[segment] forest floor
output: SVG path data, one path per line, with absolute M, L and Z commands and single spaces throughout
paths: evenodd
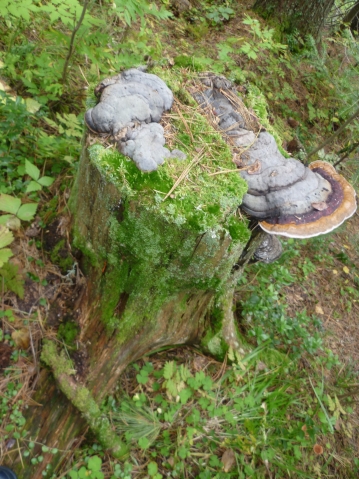
M 0 429 L 5 437 L 14 415 L 19 414 L 25 404 L 32 404 L 31 395 L 36 386 L 40 368 L 39 353 L 43 338 L 55 338 L 66 343 L 71 335 L 76 335 L 77 306 L 85 287 L 85 280 L 77 265 L 76 252 L 71 250 L 69 200 L 73 175 L 71 171 L 58 176 L 47 192 L 42 191 L 38 216 L 29 226 L 16 232 L 16 240 L 11 246 L 14 256 L 10 263 L 18 267 L 16 273 L 8 271 L 15 286 L 24 277 L 23 294 L 2 290 L 2 328 L 4 340 L 0 342 L 0 373 L 9 367 L 17 371 L 20 386 L 14 390 L 8 389 L 12 379 L 10 375 L 0 376 L 0 390 L 7 398 L 10 390 L 12 405 L 22 402 L 12 408 L 1 410 L 3 420 Z M 315 354 L 322 355 L 328 348 L 340 359 L 336 368 L 318 367 L 318 371 L 333 388 L 340 382 L 340 375 L 345 376 L 348 386 L 342 397 L 350 400 L 350 431 L 337 425 L 335 461 L 344 464 L 343 471 L 353 468 L 354 458 L 359 459 L 359 387 L 358 383 L 359 365 L 359 217 L 358 212 L 338 230 L 318 241 L 296 241 L 295 245 L 285 242 L 284 250 L 296 248 L 286 266 L 296 281 L 281 285 L 278 302 L 285 303 L 288 318 L 304 311 L 320 319 L 324 346 Z M 314 119 L 309 102 L 319 116 L 326 110 L 326 99 L 332 88 L 329 80 L 321 84 L 319 78 L 314 86 L 307 81 L 317 66 L 302 62 L 299 72 L 296 61 L 288 59 L 281 68 L 282 76 L 267 86 L 266 95 L 269 107 L 269 119 L 281 132 L 284 149 L 291 145 L 293 156 L 302 142 L 309 150 L 330 132 L 331 117 Z M 180 54 L 211 59 L 219 44 L 233 45 L 227 39 L 238 37 L 255 43 L 251 26 L 242 22 L 245 14 L 257 18 L 249 8 L 252 1 L 237 7 L 236 17 L 213 28 L 208 28 L 200 19 L 172 21 L 157 28 L 164 46 L 163 55 L 171 68 Z M 217 380 L 225 374 L 227 363 L 220 363 L 191 349 L 163 351 L 150 359 L 158 370 L 174 359 L 187 365 L 193 375 L 201 369 L 210 371 L 211 377 Z M 256 59 L 233 53 L 230 58 L 249 75 L 261 77 L 264 85 L 268 63 L 258 50 Z M 121 386 L 130 397 L 143 390 L 136 382 L 136 371 L 129 369 L 123 377 Z M 343 163 L 342 174 L 355 181 L 354 185 L 358 190 L 357 171 L 354 162 Z M 340 45 L 327 41 L 327 49 L 332 55 L 343 54 L 342 69 L 351 62 L 343 53 Z M 140 451 L 137 457 L 136 477 L 145 477 L 143 469 L 150 460 Z M 261 282 L 255 265 L 248 267 L 247 282 L 254 287 Z M 8 435 L 1 445 L 0 453 L 3 457 L 14 445 L 15 439 Z M 337 466 L 330 472 L 309 477 L 349 477 Z M 244 317 L 238 316 L 239 327 L 245 332 L 251 328 Z M 303 357 L 299 364 L 310 371 L 313 367 L 313 362 Z M 106 477 L 112 477 L 113 467 L 104 459 Z M 249 291 L 241 291 L 240 285 L 238 296 L 245 301 Z M 289 83 L 291 88 L 286 97 L 280 95 Z M 75 325 L 73 331 L 61 326 L 66 323 Z M 344 145 L 338 139 L 335 148 L 338 152 Z M 79 465 L 84 461 L 80 457 L 73 460 Z M 52 211 L 47 207 L 56 198 Z M 138 363 L 141 369 L 149 358 Z M 326 151 L 331 152 L 332 144 Z

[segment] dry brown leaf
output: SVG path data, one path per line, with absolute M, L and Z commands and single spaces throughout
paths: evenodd
M 236 462 L 236 460 L 235 455 L 232 449 L 227 449 L 223 454 L 221 460 L 221 461 L 223 464 L 223 470 L 224 472 L 228 472 L 232 469 Z
M 318 314 L 323 315 L 324 313 L 324 312 L 320 304 L 319 304 L 315 306 L 315 313 Z
M 21 328 L 23 329 L 15 330 L 11 335 L 12 339 L 18 349 L 27 350 L 30 344 L 30 339 L 29 330 L 26 328 Z

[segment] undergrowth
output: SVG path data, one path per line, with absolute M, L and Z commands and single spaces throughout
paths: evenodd
M 59 329 L 58 340 L 71 349 L 77 329 L 68 290 L 80 276 L 75 258 L 67 253 L 66 220 L 68 189 L 76 170 L 83 131 L 83 113 L 89 86 L 119 70 L 145 63 L 197 71 L 210 70 L 228 76 L 247 94 L 248 102 L 273 134 L 280 148 L 295 137 L 308 151 L 335 130 L 351 115 L 357 105 L 359 52 L 357 39 L 348 31 L 333 32 L 319 44 L 310 37 L 303 38 L 295 31 L 281 37 L 277 28 L 266 24 L 234 2 L 196 2 L 183 13 L 170 13 L 170 1 L 150 5 L 146 0 L 91 3 L 84 17 L 71 52 L 70 40 L 84 5 L 75 0 L 39 2 L 3 1 L 0 6 L 0 284 L 2 299 L 0 315 L 1 425 L 1 458 L 14 449 L 34 464 L 43 462 L 43 454 L 60 452 L 26 436 L 23 413 L 38 375 L 40 338 Z M 108 398 L 102 409 L 112 417 L 113 425 L 131 447 L 131 455 L 124 464 L 116 463 L 96 444 L 74 451 L 73 458 L 58 475 L 44 470 L 44 477 L 111 479 L 181 477 L 215 478 L 358 477 L 359 460 L 354 445 L 356 438 L 353 415 L 357 378 L 327 345 L 323 297 L 316 291 L 319 274 L 335 278 L 327 288 L 339 306 L 330 314 L 336 322 L 357 308 L 359 277 L 355 253 L 358 247 L 357 237 L 353 234 L 338 249 L 326 237 L 301 244 L 288 240 L 283 258 L 273 265 L 254 265 L 240 280 L 237 293 L 237 326 L 254 349 L 248 357 L 228 355 L 228 363 L 219 364 L 196 353 L 186 355 L 166 353 L 132 365 L 124 375 L 130 385 L 122 381 L 113 397 Z M 344 171 L 358 184 L 358 120 L 353 121 L 342 136 L 318 155 L 332 164 L 344 158 Z M 60 288 L 66 305 L 60 310 L 52 293 Z M 292 299 L 299 295 L 307 296 L 307 308 Z M 179 84 L 177 94 L 183 100 L 187 97 Z M 291 293 L 295 284 L 302 284 L 304 289 Z M 296 127 L 288 127 L 288 118 L 294 119 Z

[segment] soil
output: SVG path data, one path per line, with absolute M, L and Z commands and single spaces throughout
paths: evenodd
M 0 373 L 10 365 L 11 361 L 11 354 L 13 350 L 13 349 L 10 345 L 5 342 L 1 341 L 3 342 L 0 342 Z

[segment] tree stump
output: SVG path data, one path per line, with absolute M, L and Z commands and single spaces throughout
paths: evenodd
M 223 357 L 228 347 L 239 348 L 240 344 L 233 316 L 233 291 L 244 264 L 252 255 L 261 235 L 248 246 L 250 237 L 247 220 L 240 215 L 238 207 L 246 190 L 246 184 L 234 170 L 231 150 L 221 137 L 193 107 L 176 101 L 173 112 L 163 119 L 170 136 L 175 132 L 174 146 L 186 148 L 187 161 L 170 160 L 157 171 L 150 173 L 140 172 L 132 162 L 113 148 L 108 149 L 99 142 L 90 146 L 95 141 L 91 134 L 86 135 L 70 206 L 73 214 L 73 246 L 82 252 L 81 266 L 88 279 L 79 309 L 79 333 L 72 351 L 79 350 L 83 359 L 80 372 L 59 344 L 48 340 L 43 345 L 42 358 L 52 372 L 43 369 L 35 398 L 43 407 L 30 407 L 25 428 L 29 433 L 28 439 L 36 440 L 35 455 L 40 453 L 42 444 L 60 451 L 56 454 L 42 453 L 44 460 L 34 465 L 26 458 L 11 456 L 12 466 L 22 479 L 39 479 L 50 463 L 52 472 L 82 438 L 88 427 L 115 457 L 123 457 L 128 450 L 112 430 L 110 422 L 101 412 L 98 405 L 112 391 L 125 367 L 143 355 L 167 345 L 196 344 L 217 357 Z

